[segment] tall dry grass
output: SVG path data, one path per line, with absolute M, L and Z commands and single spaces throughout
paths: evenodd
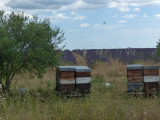
M 125 76 L 126 74 L 126 64 L 122 63 L 117 60 L 115 60 L 111 59 L 110 61 L 112 62 L 110 63 L 102 61 L 97 61 L 94 66 L 95 66 L 92 72 L 93 77 L 94 76 L 98 75 L 102 75 L 112 77 Z
M 160 100 L 159 96 L 146 96 L 148 97 L 140 96 L 129 96 L 127 93 L 126 65 L 116 60 L 111 60 L 111 64 L 104 62 L 99 62 L 101 61 L 95 63 L 94 69 L 92 69 L 92 79 L 91 83 L 92 85 L 91 90 L 92 94 L 88 97 L 80 98 L 72 98 L 66 99 L 62 98 L 54 91 L 55 85 L 55 70 L 50 70 L 44 75 L 43 79 L 39 79 L 35 77 L 31 77 L 28 73 L 16 76 L 12 84 L 12 92 L 10 96 L 4 95 L 5 99 L 0 98 L 0 118 L 3 118 L 5 120 L 132 120 L 158 120 L 160 117 L 159 110 L 160 112 Z M 86 65 L 86 60 L 82 57 L 78 55 L 78 65 Z M 26 94 L 22 95 L 17 92 L 20 87 L 26 87 Z M 148 62 L 138 61 L 137 63 L 141 63 L 149 65 L 156 64 L 149 60 Z M 111 83 L 109 87 L 106 87 L 105 84 L 107 82 Z
M 86 66 L 88 66 L 87 63 L 86 59 L 83 57 L 73 52 L 72 53 L 76 59 L 77 63 L 77 65 Z

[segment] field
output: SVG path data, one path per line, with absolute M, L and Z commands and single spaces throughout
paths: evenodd
M 92 79 L 91 86 L 92 84 L 91 93 L 90 97 L 72 98 L 67 98 L 69 99 L 59 97 L 54 90 L 55 86 L 55 70 L 50 70 L 44 75 L 43 79 L 39 79 L 33 76 L 28 73 L 16 76 L 13 81 L 12 86 L 12 91 L 10 95 L 1 96 L 0 101 L 0 120 L 152 120 L 158 120 L 160 117 L 160 97 L 155 95 L 151 96 L 128 96 L 127 91 L 126 64 L 122 64 L 121 62 L 115 60 L 111 60 L 113 64 L 109 64 L 105 62 L 100 61 L 95 63 L 92 70 Z M 76 56 L 79 65 L 86 65 L 85 59 L 77 55 Z M 25 95 L 20 95 L 17 88 L 24 87 L 27 91 Z M 147 64 L 152 65 L 156 63 L 150 61 L 142 62 L 144 61 L 138 61 L 135 63 Z M 104 86 L 107 81 L 111 84 L 109 87 Z

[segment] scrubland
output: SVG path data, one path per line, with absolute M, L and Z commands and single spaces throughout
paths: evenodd
M 141 96 L 129 96 L 127 93 L 126 64 L 122 63 L 117 60 L 111 60 L 111 64 L 102 61 L 98 61 L 93 65 L 92 74 L 91 88 L 91 92 L 90 96 L 86 97 L 70 98 L 63 98 L 57 95 L 54 89 L 56 84 L 55 77 L 55 70 L 48 70 L 42 79 L 39 79 L 27 73 L 16 76 L 13 81 L 10 95 L 2 95 L 0 99 L 0 120 L 46 120 L 158 120 L 160 117 L 160 96 Z M 78 55 L 75 54 L 79 65 L 87 65 L 85 59 Z M 159 64 L 152 61 L 138 61 L 134 63 L 139 63 L 145 65 L 152 65 Z M 26 94 L 19 94 L 18 91 L 19 88 L 26 88 Z M 104 86 L 106 82 L 110 83 L 109 87 Z

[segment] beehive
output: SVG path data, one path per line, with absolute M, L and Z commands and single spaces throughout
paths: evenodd
M 144 73 L 144 92 L 148 94 L 150 94 L 157 93 L 159 90 L 159 66 L 145 66 L 143 67 Z
M 82 94 L 86 94 L 90 93 L 91 87 L 91 69 L 89 67 L 83 66 L 77 66 L 76 69 L 76 88 L 77 92 Z
M 75 79 L 76 81 L 75 76 L 75 66 L 57 66 L 56 69 L 56 90 L 60 91 L 62 94 L 70 94 L 75 92 Z
M 129 95 L 130 94 L 135 93 L 139 93 L 143 92 L 143 69 L 142 65 L 127 65 L 127 76 L 128 84 L 127 82 L 128 90 Z

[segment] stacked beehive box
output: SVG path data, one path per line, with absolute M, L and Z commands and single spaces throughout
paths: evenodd
M 76 81 L 75 76 L 75 67 L 73 66 L 57 66 L 56 69 L 56 90 L 60 91 L 62 94 L 71 94 L 75 92 L 75 79 Z
M 86 94 L 90 93 L 91 85 L 91 69 L 85 66 L 77 66 L 76 69 L 76 86 L 77 92 L 82 94 Z
M 150 94 L 157 93 L 159 90 L 159 66 L 145 66 L 143 67 L 144 71 L 144 91 L 146 94 Z
M 68 95 L 72 95 L 74 96 L 86 94 L 90 93 L 91 83 L 91 69 L 85 66 L 57 66 L 56 69 L 56 90 L 61 92 L 63 94 Z
M 128 86 L 128 94 L 138 94 L 143 92 L 143 69 L 142 65 L 127 65 L 127 72 Z

